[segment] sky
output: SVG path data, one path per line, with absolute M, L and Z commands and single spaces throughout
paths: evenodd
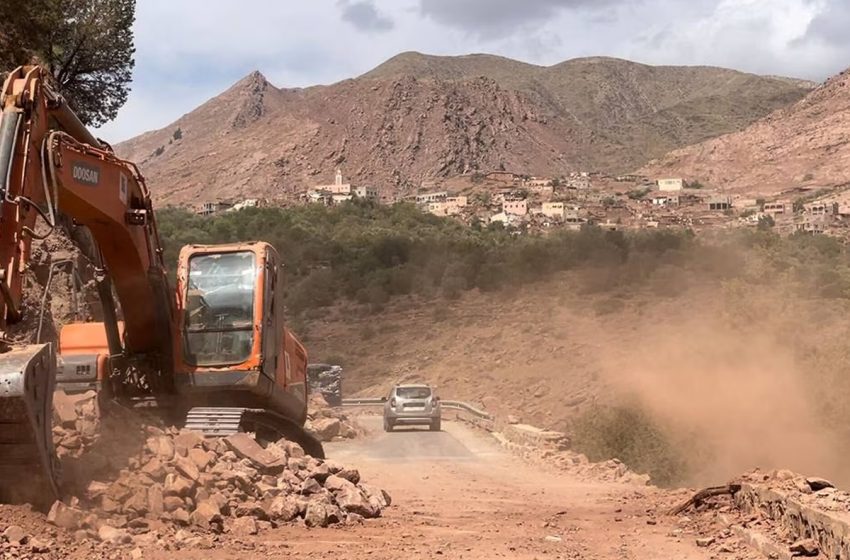
M 850 0 L 240 0 L 138 0 L 135 26 L 136 64 L 130 97 L 115 121 L 102 126 L 97 135 L 115 143 L 149 130 L 161 129 L 253 71 L 260 70 L 276 87 L 303 87 L 334 82 L 362 74 L 402 51 L 416 51 L 438 55 L 492 53 L 544 66 L 581 56 L 613 56 L 650 64 L 713 65 L 761 74 L 781 75 L 821 81 L 850 66 Z

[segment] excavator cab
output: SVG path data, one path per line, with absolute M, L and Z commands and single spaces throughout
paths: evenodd
M 175 358 L 175 387 L 188 409 L 186 427 L 209 433 L 228 433 L 237 429 L 268 433 L 268 439 L 284 436 L 300 442 L 314 456 L 322 456 L 321 444 L 307 439 L 301 428 L 307 417 L 306 351 L 296 337 L 285 328 L 283 317 L 283 284 L 279 254 L 269 243 L 253 242 L 228 245 L 188 245 L 181 251 L 178 264 L 177 295 Z

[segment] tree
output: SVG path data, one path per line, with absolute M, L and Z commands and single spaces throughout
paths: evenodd
M 3 23 L 0 33 L 0 72 L 8 71 L 22 64 L 30 62 L 35 52 L 33 46 L 43 40 L 48 25 L 44 2 L 37 0 L 26 2 L 19 2 L 15 0 L 0 0 L 0 19 Z
M 4 21 L 4 29 L 0 33 L 0 61 L 8 68 L 37 61 L 51 73 L 57 87 L 83 122 L 89 125 L 98 126 L 114 118 L 127 99 L 134 63 L 134 49 L 132 27 L 135 17 L 135 0 L 30 0 L 23 2 L 16 0 L 0 0 L 0 21 Z

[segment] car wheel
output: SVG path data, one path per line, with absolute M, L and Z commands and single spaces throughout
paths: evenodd
M 442 420 L 439 419 L 431 421 L 430 426 L 430 431 L 441 431 L 441 421 Z
M 389 432 L 393 431 L 393 425 L 389 420 L 385 418 L 383 424 L 384 431 Z

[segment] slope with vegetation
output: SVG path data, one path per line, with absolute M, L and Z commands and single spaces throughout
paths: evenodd
M 756 465 L 822 472 L 839 480 L 850 480 L 841 455 L 850 413 L 842 396 L 849 388 L 843 375 L 850 324 L 850 256 L 846 247 L 829 238 L 796 235 L 785 239 L 764 231 L 727 233 L 714 237 L 696 237 L 686 232 L 660 231 L 627 234 L 593 229 L 517 238 L 498 228 L 467 228 L 404 205 L 389 207 L 349 204 L 335 208 L 251 209 L 203 220 L 176 209 L 158 213 L 170 263 L 183 242 L 220 242 L 257 238 L 277 244 L 287 268 L 289 319 L 304 338 L 314 361 L 340 361 L 345 367 L 347 393 L 381 394 L 398 381 L 425 380 L 436 384 L 446 397 L 481 402 L 491 410 L 515 414 L 530 422 L 571 432 L 575 446 L 595 459 L 617 456 L 661 483 L 712 483 Z
M 359 78 L 305 89 L 278 89 L 256 72 L 163 129 L 143 134 L 117 146 L 120 154 L 141 164 L 159 201 L 181 204 L 210 200 L 258 197 L 289 201 L 310 186 L 329 182 L 339 166 L 355 184 L 374 184 L 387 196 L 408 192 L 428 179 L 502 168 L 533 174 L 559 174 L 574 170 L 628 171 L 672 149 L 742 128 L 770 111 L 798 100 L 810 89 L 808 83 L 704 67 L 654 67 L 616 59 L 598 58 L 572 60 L 546 68 L 488 55 L 438 57 L 405 52 Z

